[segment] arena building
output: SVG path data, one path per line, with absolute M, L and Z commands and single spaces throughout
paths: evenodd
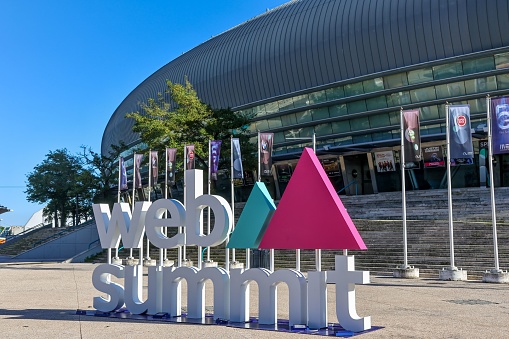
M 216 108 L 230 108 L 239 112 L 249 111 L 255 114 L 250 127 L 254 140 L 258 131 L 274 133 L 275 186 L 274 193 L 276 198 L 281 195 L 293 164 L 305 146 L 311 146 L 309 139 L 315 134 L 318 154 L 338 191 L 342 194 L 365 194 L 401 190 L 401 174 L 399 170 L 400 130 L 400 109 L 420 109 L 422 147 L 436 147 L 445 157 L 445 104 L 469 104 L 475 157 L 473 165 L 455 167 L 453 173 L 453 187 L 477 187 L 486 185 L 485 173 L 479 160 L 486 134 L 486 96 L 498 97 L 509 94 L 509 4 L 506 0 L 296 0 L 279 6 L 212 38 L 170 62 L 150 76 L 129 94 L 113 114 L 105 130 L 102 142 L 102 153 L 107 153 L 111 145 L 123 141 L 134 148 L 139 142 L 138 135 L 132 132 L 133 121 L 125 118 L 125 114 L 140 109 L 139 104 L 165 90 L 167 80 L 182 83 L 186 76 L 193 85 L 202 101 Z M 420 167 L 408 171 L 407 189 L 446 188 L 446 167 L 426 167 L 421 163 Z M 509 156 L 497 155 L 495 159 L 495 186 L 509 186 Z M 394 171 L 380 172 L 374 159 L 377 152 L 393 153 Z

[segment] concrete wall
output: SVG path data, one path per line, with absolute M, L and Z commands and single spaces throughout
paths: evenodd
M 99 243 L 92 243 L 99 240 L 96 224 L 91 222 L 91 224 L 66 235 L 62 237 L 36 247 L 15 257 L 15 259 L 36 260 L 46 260 L 63 261 L 72 258 L 81 253 L 90 249 Z

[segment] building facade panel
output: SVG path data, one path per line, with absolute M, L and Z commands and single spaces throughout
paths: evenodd
M 215 108 L 232 107 L 236 110 L 257 113 L 250 128 L 254 136 L 257 129 L 275 133 L 275 155 L 277 159 L 290 159 L 310 143 L 295 141 L 291 137 L 310 137 L 316 132 L 318 149 L 348 158 L 344 162 L 364 175 L 369 167 L 368 157 L 377 149 L 392 149 L 397 158 L 399 138 L 399 107 L 421 109 L 423 142 L 441 144 L 445 130 L 445 101 L 470 104 L 474 129 L 486 124 L 486 94 L 497 95 L 509 93 L 509 35 L 501 33 L 508 27 L 507 1 L 471 1 L 449 0 L 396 1 L 364 0 L 304 0 L 290 2 L 212 38 L 162 67 L 131 92 L 114 113 L 105 130 L 101 151 L 106 154 L 110 145 L 122 141 L 134 145 L 139 138 L 132 131 L 132 121 L 124 118 L 126 113 L 140 110 L 140 105 L 166 89 L 165 81 L 182 82 L 187 75 L 203 101 Z M 416 171 L 416 182 L 427 182 L 435 186 L 441 171 Z M 369 192 L 370 178 L 363 176 L 362 189 Z M 385 183 L 391 174 L 377 174 L 377 182 Z M 473 176 L 472 169 L 461 168 L 462 178 Z M 382 190 L 392 187 L 378 187 Z

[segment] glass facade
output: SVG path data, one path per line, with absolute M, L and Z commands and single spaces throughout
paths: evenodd
M 302 93 L 241 110 L 255 113 L 250 129 L 255 142 L 257 130 L 275 133 L 274 154 L 275 158 L 298 156 L 304 147 L 310 147 L 311 142 L 304 143 L 291 138 L 311 137 L 315 132 L 317 150 L 334 150 L 336 155 L 362 154 L 363 148 L 366 159 L 381 147 L 394 149 L 395 159 L 399 158 L 400 130 L 400 109 L 420 109 L 421 137 L 423 143 L 445 145 L 446 121 L 445 103 L 470 105 L 472 128 L 482 134 L 486 125 L 486 96 L 509 95 L 509 52 L 459 59 L 442 63 L 435 63 L 397 72 L 375 75 L 371 78 L 364 77 L 358 81 L 346 81 L 307 93 Z M 442 188 L 445 168 L 413 169 L 410 181 L 415 189 L 432 188 Z M 479 185 L 478 166 L 460 166 L 455 169 L 457 176 L 452 187 L 467 187 Z M 397 171 L 392 173 L 377 173 L 375 168 L 375 175 L 379 191 L 400 189 L 400 184 L 393 183 L 401 180 Z M 364 164 L 358 168 L 367 176 L 362 183 L 371 182 L 373 165 Z M 363 186 L 362 191 L 369 194 L 369 189 Z M 346 185 L 349 180 L 345 180 L 339 186 Z M 343 176 L 351 164 L 347 164 Z M 474 163 L 479 163 L 477 154 Z
M 347 186 L 352 179 L 348 179 L 347 168 L 355 165 L 364 178 L 359 188 L 359 194 L 373 193 L 369 188 L 372 182 L 378 187 L 378 191 L 397 190 L 401 187 L 398 161 L 400 138 L 400 109 L 420 109 L 420 134 L 424 144 L 445 145 L 445 104 L 470 104 L 472 129 L 482 132 L 486 122 L 486 96 L 509 95 L 509 52 L 463 59 L 440 64 L 436 63 L 406 70 L 348 81 L 283 98 L 279 98 L 253 106 L 245 107 L 238 111 L 255 115 L 248 129 L 251 134 L 251 142 L 257 143 L 257 131 L 274 133 L 274 158 L 276 162 L 284 156 L 288 159 L 297 157 L 305 147 L 311 147 L 311 141 L 296 140 L 295 138 L 310 138 L 316 133 L 316 148 L 330 156 L 334 154 L 338 160 L 340 155 L 352 158 L 346 160 L 346 169 L 341 166 L 341 173 L 334 172 L 334 186 L 338 189 Z M 408 184 L 418 189 L 433 188 L 443 188 L 445 168 L 420 168 L 412 171 L 412 178 Z M 396 172 L 387 173 L 373 172 L 373 164 L 369 165 L 366 160 L 380 149 L 393 149 L 396 162 Z M 479 185 L 478 166 L 458 166 L 455 170 L 455 180 L 452 187 L 467 187 Z M 144 149 L 147 145 L 138 144 L 125 152 L 128 175 L 132 175 L 132 154 L 135 149 Z M 501 171 L 497 183 L 509 187 L 509 175 Z M 500 157 L 499 162 L 509 169 L 509 155 Z M 362 155 L 364 160 L 353 159 L 351 154 Z M 476 153 L 474 165 L 478 165 L 478 153 Z
M 485 116 L 485 95 L 509 88 L 509 73 L 500 73 L 502 69 L 509 68 L 509 53 L 501 53 L 492 55 L 424 67 L 349 83 L 273 101 L 242 110 L 256 113 L 249 130 L 254 134 L 258 130 L 266 132 L 271 131 L 279 133 L 280 137 L 276 140 L 274 151 L 275 156 L 290 153 L 299 153 L 302 149 L 297 146 L 295 141 L 286 138 L 307 136 L 316 133 L 317 143 L 338 146 L 348 143 L 353 144 L 374 141 L 387 141 L 399 139 L 399 134 L 390 131 L 400 126 L 399 115 L 400 107 L 421 108 L 422 135 L 444 133 L 445 117 L 445 101 L 457 104 L 467 103 L 471 105 L 472 114 Z

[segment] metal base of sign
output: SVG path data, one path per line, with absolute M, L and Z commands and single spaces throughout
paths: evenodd
M 163 266 L 166 267 L 174 266 L 175 262 L 174 260 L 165 259 L 163 262 Z
M 218 267 L 218 263 L 211 260 L 212 261 L 204 261 L 203 263 L 203 267 Z
M 118 257 L 113 257 L 112 260 L 112 264 L 122 265 L 122 259 L 121 259 Z
M 244 268 L 244 263 L 236 261 L 232 262 L 230 262 L 230 269 L 243 268 Z
M 157 265 L 157 261 L 153 259 L 149 258 L 144 258 L 144 266 L 155 266 Z
M 482 282 L 493 283 L 509 283 L 509 274 L 506 270 L 505 272 L 500 270 L 499 271 L 493 270 L 492 271 L 488 271 L 483 274 Z
M 132 266 L 138 265 L 139 263 L 139 259 L 136 259 L 132 257 L 127 257 L 129 258 L 125 259 L 125 265 Z
M 206 314 L 205 319 L 193 319 L 187 318 L 187 314 L 185 313 L 178 317 L 173 317 L 166 313 L 160 313 L 153 315 L 137 315 L 131 314 L 127 309 L 123 308 L 113 312 L 106 312 L 82 310 L 77 309 L 76 315 L 103 317 L 140 321 L 138 320 L 178 323 L 182 323 L 202 325 L 217 325 L 226 326 L 234 328 L 239 328 L 282 332 L 304 334 L 339 337 L 349 337 L 356 336 L 378 330 L 384 327 L 376 326 L 372 326 L 370 330 L 359 332 L 352 332 L 346 330 L 336 323 L 329 323 L 327 328 L 319 329 L 309 329 L 305 324 L 290 326 L 288 320 L 278 319 L 277 324 L 271 325 L 263 325 L 258 323 L 258 319 L 254 317 L 250 318 L 249 322 L 236 323 L 221 319 L 214 319 L 212 314 Z
M 467 271 L 465 270 L 454 268 L 448 268 L 441 270 L 439 273 L 439 280 L 458 281 L 466 281 L 467 279 Z
M 409 267 L 397 267 L 393 272 L 393 276 L 394 278 L 415 279 L 419 278 L 419 268 L 416 268 L 412 266 L 407 266 Z

